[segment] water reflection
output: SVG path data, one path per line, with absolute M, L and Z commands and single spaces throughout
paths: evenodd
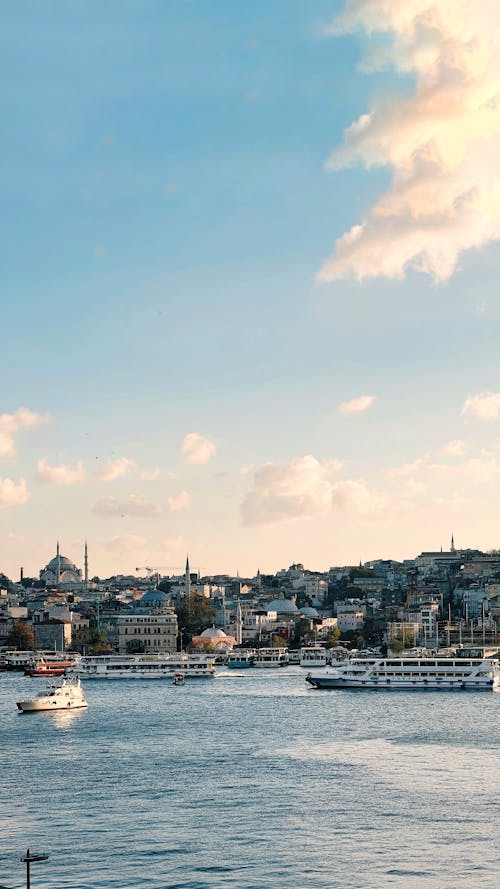
M 81 719 L 86 711 L 86 708 L 78 708 L 80 709 L 69 710 L 65 710 L 50 712 L 46 712 L 44 715 L 48 717 L 52 722 L 55 728 L 61 731 L 66 731 L 72 728 L 77 720 Z

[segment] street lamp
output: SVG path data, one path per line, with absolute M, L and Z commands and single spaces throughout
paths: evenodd
M 50 857 L 46 854 L 30 854 L 30 851 L 28 847 L 27 852 L 25 857 L 20 860 L 26 864 L 26 889 L 31 889 L 30 872 L 30 867 L 31 863 L 35 862 L 44 861 Z

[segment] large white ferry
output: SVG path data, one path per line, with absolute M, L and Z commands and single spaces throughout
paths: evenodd
M 215 674 L 213 661 L 208 655 L 162 654 L 114 655 L 81 656 L 67 673 L 81 678 L 102 680 L 107 679 L 152 679 L 173 678 L 176 673 L 183 672 L 186 678 L 212 678 Z
M 416 689 L 449 690 L 493 690 L 500 687 L 500 669 L 498 660 L 479 657 L 418 657 L 354 658 L 333 670 L 327 670 L 317 674 L 309 673 L 305 680 L 316 688 L 409 690 Z
M 325 667 L 331 663 L 330 654 L 326 649 L 319 645 L 303 647 L 300 650 L 300 666 L 308 669 L 321 667 Z

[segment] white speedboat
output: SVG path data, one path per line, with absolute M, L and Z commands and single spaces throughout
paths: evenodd
M 177 654 L 151 655 L 146 654 L 130 655 L 92 655 L 80 657 L 68 672 L 81 678 L 96 680 L 141 679 L 173 679 L 175 673 L 183 672 L 187 679 L 196 678 L 212 678 L 215 674 L 212 656 L 202 655 Z
M 47 689 L 39 693 L 35 699 L 16 702 L 18 709 L 23 712 L 29 712 L 67 710 L 83 708 L 88 706 L 84 691 L 79 679 L 64 679 L 61 685 L 55 686 L 51 686 Z
M 354 658 L 332 670 L 327 670 L 317 674 L 309 673 L 305 680 L 316 688 L 406 690 L 493 690 L 500 687 L 500 669 L 498 660 L 473 657 L 389 657 L 385 658 Z

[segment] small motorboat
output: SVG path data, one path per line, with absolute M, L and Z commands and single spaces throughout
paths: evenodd
M 84 691 L 79 679 L 64 679 L 61 685 L 55 686 L 49 686 L 46 690 L 41 692 L 32 700 L 19 701 L 17 704 L 18 709 L 23 712 L 30 712 L 64 710 L 76 709 L 83 708 L 88 706 Z
M 172 684 L 175 685 L 184 685 L 186 677 L 184 672 L 175 672 L 173 677 Z

